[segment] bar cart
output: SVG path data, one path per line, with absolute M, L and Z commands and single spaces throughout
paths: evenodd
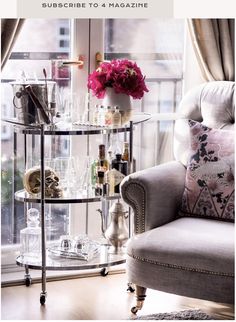
M 120 196 L 105 197 L 101 196 L 91 196 L 80 198 L 73 196 L 68 196 L 57 198 L 51 198 L 45 197 L 45 137 L 53 135 L 64 136 L 78 136 L 85 135 L 89 136 L 99 134 L 108 136 L 113 133 L 123 133 L 125 138 L 129 133 L 130 157 L 130 172 L 133 172 L 133 133 L 134 125 L 145 121 L 150 118 L 150 114 L 142 113 L 133 116 L 132 120 L 125 126 L 117 128 L 110 128 L 85 125 L 77 125 L 71 124 L 65 128 L 54 125 L 36 124 L 38 125 L 27 125 L 20 123 L 15 119 L 2 120 L 14 126 L 14 138 L 16 134 L 22 134 L 26 137 L 28 135 L 40 137 L 40 177 L 41 181 L 40 190 L 40 194 L 36 197 L 28 193 L 25 190 L 15 191 L 15 200 L 25 203 L 36 203 L 40 204 L 41 243 L 41 258 L 33 262 L 27 260 L 20 254 L 16 259 L 16 264 L 25 268 L 25 283 L 28 287 L 31 283 L 31 278 L 28 270 L 32 269 L 41 270 L 42 276 L 42 289 L 40 295 L 40 304 L 45 304 L 47 295 L 46 288 L 46 270 L 72 270 L 101 269 L 101 273 L 104 277 L 108 267 L 125 263 L 126 259 L 124 253 L 111 253 L 109 250 L 110 246 L 108 244 L 100 245 L 98 253 L 92 258 L 86 261 L 78 259 L 63 258 L 63 256 L 53 256 L 46 244 L 45 219 L 45 204 L 71 204 L 80 203 L 101 202 L 103 205 L 112 200 L 120 198 Z M 131 233 L 131 220 L 129 215 L 129 236 Z M 107 211 L 102 211 L 104 217 L 106 215 L 105 222 L 107 222 Z M 25 143 L 24 150 L 27 155 L 27 147 Z

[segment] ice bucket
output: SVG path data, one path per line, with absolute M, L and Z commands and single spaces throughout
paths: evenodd
M 55 99 L 56 82 L 50 81 L 44 82 L 46 81 L 31 81 L 19 82 L 15 81 L 10 83 L 13 89 L 13 104 L 15 108 L 16 116 L 17 120 L 22 123 L 27 124 L 39 124 L 44 123 L 51 124 L 50 117 L 55 111 L 56 106 Z

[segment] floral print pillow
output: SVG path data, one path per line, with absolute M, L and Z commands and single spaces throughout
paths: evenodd
M 234 132 L 232 131 L 213 129 L 207 127 L 200 123 L 190 120 L 188 122 L 190 127 L 191 137 L 191 156 L 187 168 L 185 187 L 180 214 L 182 216 L 193 216 L 218 219 L 228 221 L 234 221 Z

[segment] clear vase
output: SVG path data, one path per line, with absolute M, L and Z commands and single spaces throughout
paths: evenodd
M 111 106 L 113 107 L 118 106 L 121 114 L 121 124 L 124 125 L 128 122 L 129 122 L 132 116 L 132 109 L 131 98 L 129 95 L 121 93 L 116 93 L 113 88 L 109 87 L 106 88 L 106 93 L 103 100 L 102 104 L 105 106 Z

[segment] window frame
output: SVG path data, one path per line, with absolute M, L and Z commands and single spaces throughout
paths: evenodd
M 20 244 L 16 242 L 16 244 L 5 245 L 1 245 L 1 254 L 2 252 L 1 265 L 3 270 L 7 268 L 10 268 L 6 270 L 10 273 L 12 270 L 21 272 L 22 270 L 19 266 L 17 271 L 16 267 L 15 260 L 15 259 L 17 255 L 19 255 L 20 248 Z M 75 29 L 78 28 L 77 23 L 78 25 L 78 20 L 74 19 L 70 19 L 71 27 L 71 40 Z M 72 85 L 73 87 L 76 83 L 78 76 L 77 74 L 72 72 L 71 75 L 71 90 L 73 91 Z M 70 52 L 70 58 L 72 58 L 74 52 L 78 52 L 77 48 L 73 48 L 73 46 L 76 42 L 71 41 Z M 19 56 L 24 58 L 25 59 L 28 57 L 30 57 L 30 53 L 26 53 L 26 57 L 22 52 L 22 55 L 13 53 L 12 57 L 15 59 L 19 58 Z M 19 277 L 20 279 L 20 274 Z

